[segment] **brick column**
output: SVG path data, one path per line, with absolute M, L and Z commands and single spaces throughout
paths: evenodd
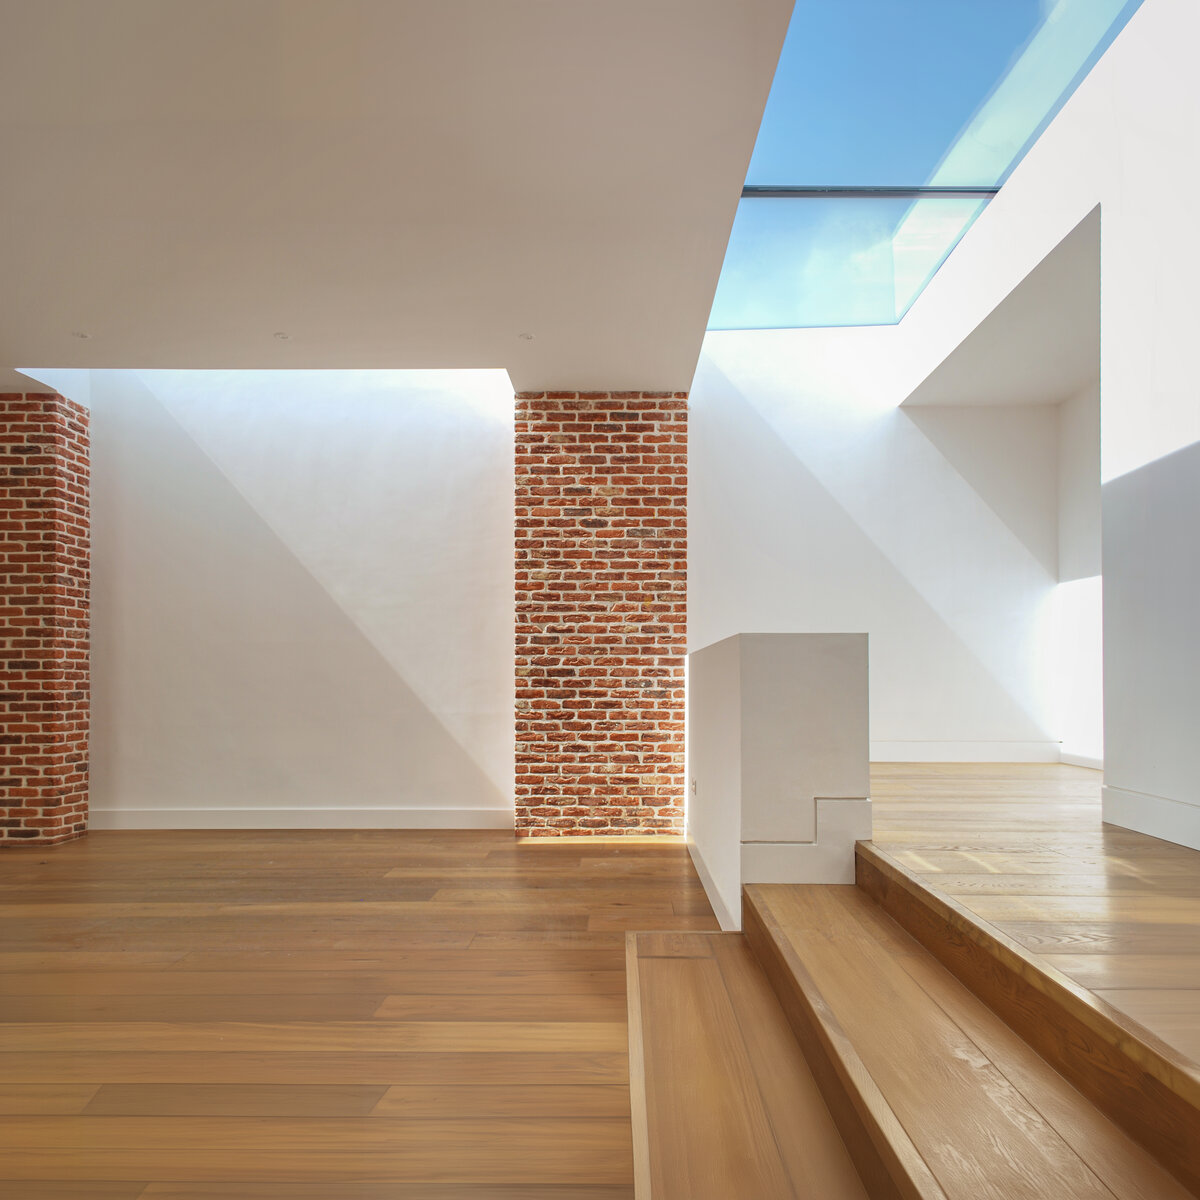
M 656 392 L 538 392 L 516 397 L 516 827 L 524 836 L 681 834 L 684 812 L 684 682 L 686 647 L 687 394 Z
M 87 410 L 60 395 L 37 393 L 0 393 L 0 692 L 0 845 L 59 843 L 81 835 L 87 828 L 89 704 L 89 443 Z

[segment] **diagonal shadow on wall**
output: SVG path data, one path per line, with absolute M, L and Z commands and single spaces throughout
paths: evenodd
M 129 373 L 106 373 L 93 378 L 93 802 L 96 809 L 149 810 L 421 810 L 427 823 L 455 823 L 454 810 L 473 810 L 495 825 L 511 812 L 511 798 L 501 793 L 338 606 L 143 384 Z
M 513 787 L 513 594 L 512 389 L 505 372 L 479 371 L 137 371 L 137 377 L 497 787 L 506 794 Z
M 692 472 L 689 644 L 693 650 L 736 632 L 759 630 L 800 631 L 867 631 L 871 634 L 872 738 L 877 741 L 1049 742 L 1046 732 L 882 551 L 723 371 L 707 362 L 704 379 L 693 388 L 690 457 Z
M 901 407 L 898 414 L 909 419 L 1044 569 L 1051 580 L 1058 579 L 1058 408 L 1051 405 L 974 405 L 952 406 L 933 405 Z

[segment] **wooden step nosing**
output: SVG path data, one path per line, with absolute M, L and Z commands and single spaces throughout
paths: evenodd
M 826 1103 L 873 1197 L 903 1200 L 947 1200 L 946 1194 L 891 1107 L 787 937 L 753 884 L 743 889 L 743 928 L 745 937 L 768 978 L 823 1093 Z
M 645 1064 L 644 1036 L 641 1008 L 641 990 L 638 960 L 638 933 L 630 931 L 626 933 L 626 975 L 629 1058 L 629 1083 L 631 1110 L 634 1175 L 634 1200 L 652 1200 L 649 1126 Z

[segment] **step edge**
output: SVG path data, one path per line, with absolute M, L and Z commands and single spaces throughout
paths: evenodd
M 638 931 L 627 931 L 625 940 L 628 1047 L 629 1064 L 628 1069 L 630 1094 L 634 1175 L 634 1200 L 652 1200 L 650 1161 L 648 1106 L 646 1084 L 644 1038 L 641 1010 L 640 973 L 638 963 Z
M 743 934 L 773 988 L 841 1134 L 852 1154 L 871 1196 L 901 1200 L 947 1200 L 946 1194 L 899 1120 L 775 918 L 756 884 L 743 887 Z

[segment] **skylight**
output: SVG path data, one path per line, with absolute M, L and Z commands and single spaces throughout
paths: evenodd
M 898 322 L 1005 179 L 1137 8 L 1142 0 L 797 0 L 734 224 L 709 323 L 711 329 L 732 329 L 887 324 Z

